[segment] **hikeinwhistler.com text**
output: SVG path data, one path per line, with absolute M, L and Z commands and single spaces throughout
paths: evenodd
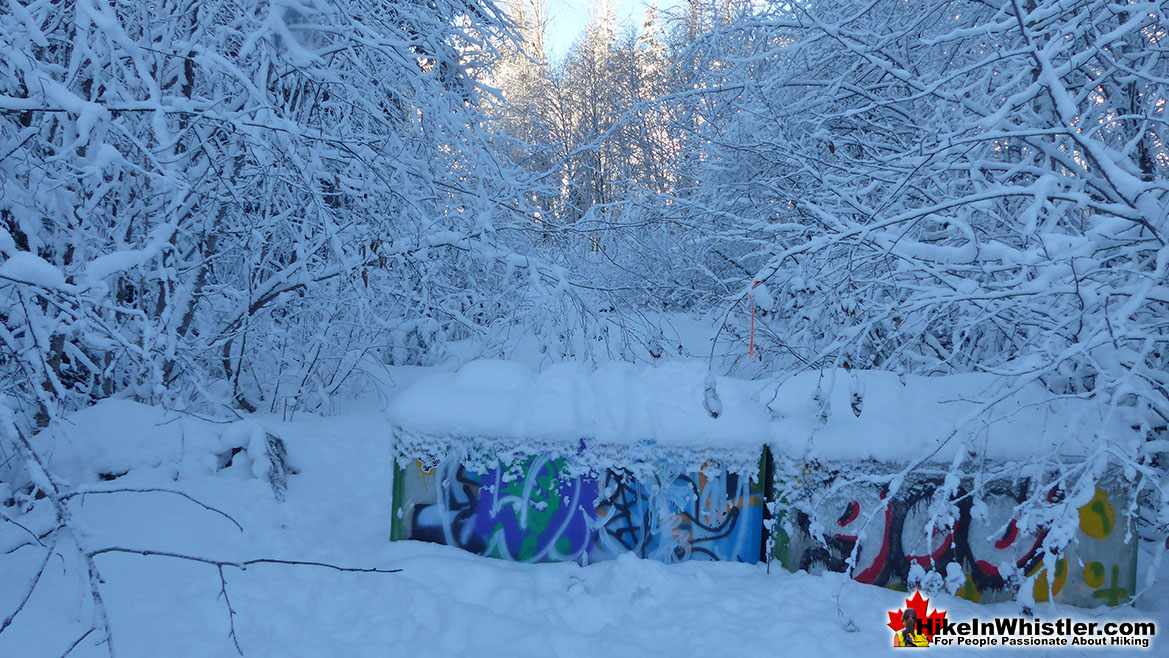
M 1149 648 L 1156 633 L 1156 623 L 1151 621 L 1084 621 L 1067 618 L 1054 620 L 1020 617 L 999 617 L 988 621 L 975 618 L 968 621 L 935 620 L 919 621 L 918 625 L 921 630 L 934 635 L 931 644 L 935 646 L 989 647 L 1021 647 L 1025 646 L 1044 647 L 1072 646 L 1083 647 L 1091 646 Z

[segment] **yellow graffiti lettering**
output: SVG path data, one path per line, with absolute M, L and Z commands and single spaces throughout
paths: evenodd
M 1087 563 L 1083 570 L 1084 581 L 1093 589 L 1098 589 L 1103 585 L 1105 577 L 1105 569 L 1103 564 L 1096 561 Z
M 1058 596 L 1067 580 L 1067 559 L 1057 559 L 1055 566 L 1054 582 L 1049 582 L 1048 570 L 1042 561 L 1027 575 L 1033 575 L 1038 572 L 1033 585 L 1033 594 L 1036 602 L 1047 602 L 1051 597 Z
M 429 493 L 429 488 L 427 482 L 427 476 L 433 475 L 436 471 L 438 465 L 437 461 L 433 462 L 431 466 L 427 467 L 425 463 L 420 459 L 416 459 L 416 463 L 417 467 L 423 476 L 422 481 L 423 489 L 425 493 Z
M 1102 539 L 1110 534 L 1115 524 L 1115 512 L 1109 501 L 1107 493 L 1098 486 L 1091 501 L 1079 509 L 1080 525 L 1081 532 L 1093 538 Z
M 978 589 L 973 580 L 969 574 L 965 574 L 966 578 L 966 582 L 959 590 L 956 594 L 958 597 L 977 603 L 981 601 L 981 593 Z

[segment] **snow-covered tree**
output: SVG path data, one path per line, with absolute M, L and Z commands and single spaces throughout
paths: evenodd
M 534 240 L 518 172 L 491 145 L 492 126 L 479 109 L 483 75 L 490 71 L 500 45 L 515 39 L 513 25 L 491 1 L 310 0 L 270 3 L 74 0 L 20 1 L 0 15 L 0 318 L 0 381 L 15 404 L 39 418 L 113 394 L 171 403 L 197 397 L 249 409 L 264 404 L 316 407 L 370 363 L 424 363 L 442 356 L 447 342 L 469 338 L 494 345 L 516 319 L 515 291 L 559 284 L 559 274 L 529 257 L 514 257 Z
M 1102 431 L 1091 458 L 1073 470 L 1090 482 L 1105 462 L 1124 463 L 1138 490 L 1156 481 L 1158 442 L 1169 424 L 1169 159 L 1166 105 L 1169 100 L 1168 17 L 1163 3 L 1091 0 L 1071 6 L 1054 0 L 878 2 L 770 3 L 705 32 L 686 54 L 699 74 L 691 86 L 699 100 L 686 107 L 702 139 L 689 153 L 693 185 L 674 201 L 671 214 L 688 214 L 696 226 L 683 250 L 693 270 L 707 276 L 706 293 L 734 307 L 729 330 L 745 339 L 751 298 L 755 298 L 761 359 L 746 372 L 841 366 L 934 374 L 971 371 L 1001 374 L 1019 387 L 1039 381 L 1055 396 L 1094 398 L 1135 429 L 1138 444 Z

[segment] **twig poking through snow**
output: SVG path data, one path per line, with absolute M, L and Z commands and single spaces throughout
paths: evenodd
M 244 532 L 243 528 L 233 517 L 219 509 L 206 504 L 196 499 L 189 495 L 179 491 L 159 488 L 119 488 L 117 489 L 93 490 L 76 491 L 61 495 L 61 499 L 65 500 L 79 495 L 81 496 L 101 494 L 122 493 L 168 493 L 180 496 L 200 506 L 207 510 L 218 514 L 229 520 L 238 528 L 240 532 Z
M 311 561 L 286 560 L 271 558 L 260 558 L 236 562 L 219 560 L 164 551 L 157 551 L 141 549 L 130 549 L 119 547 L 109 547 L 87 552 L 85 557 L 92 562 L 96 556 L 107 553 L 125 553 L 146 556 L 161 556 L 191 561 L 216 566 L 221 583 L 221 592 L 229 613 L 229 635 L 239 655 L 244 655 L 239 643 L 234 623 L 236 613 L 231 605 L 226 586 L 226 581 L 223 571 L 224 567 L 234 567 L 243 571 L 249 566 L 257 564 L 279 564 L 295 566 L 316 566 L 343 572 L 388 574 L 401 572 L 401 569 L 388 569 L 353 567 L 345 567 L 328 563 Z
M 223 570 L 223 564 L 217 567 L 221 584 L 221 589 L 220 593 L 223 598 L 229 614 L 229 636 L 232 640 L 239 655 L 244 655 L 239 643 L 234 624 L 235 612 L 231 605 L 229 597 L 226 588 L 226 582 Z
M 144 549 L 131 549 L 120 547 L 108 547 L 87 552 L 86 555 L 91 558 L 108 553 L 125 553 L 146 556 L 161 556 L 198 562 L 218 567 L 229 566 L 244 570 L 249 566 L 260 564 L 280 564 L 294 566 L 316 566 L 342 572 L 367 573 L 380 573 L 384 574 L 399 573 L 403 569 L 382 569 L 374 567 L 346 567 L 323 562 L 276 559 L 277 558 L 259 558 L 242 561 L 217 560 L 165 551 L 159 551 Z
M 65 658 L 83 641 L 90 635 L 92 634 L 95 629 L 92 627 L 75 640 L 68 649 L 61 655 L 61 658 Z
M 22 611 L 34 592 L 44 572 L 55 547 L 55 542 L 46 549 L 44 558 L 38 568 L 36 573 L 15 610 L 0 622 L 0 633 L 2 633 L 14 620 L 18 614 Z

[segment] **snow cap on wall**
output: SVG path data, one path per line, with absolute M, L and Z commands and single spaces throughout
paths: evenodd
M 1018 379 L 978 373 L 928 377 L 873 371 L 824 370 L 801 373 L 778 382 L 715 377 L 722 414 L 713 418 L 703 403 L 707 367 L 703 361 L 674 361 L 645 366 L 610 362 L 594 369 L 584 364 L 558 363 L 538 372 L 514 361 L 472 361 L 457 371 L 424 376 L 391 402 L 389 412 L 402 447 L 437 454 L 443 440 L 487 441 L 523 452 L 552 449 L 564 454 L 578 453 L 582 442 L 592 450 L 605 448 L 626 460 L 664 458 L 678 454 L 694 457 L 719 455 L 745 464 L 749 454 L 755 462 L 764 443 L 790 458 L 851 461 L 869 459 L 903 463 L 923 457 L 935 462 L 950 462 L 958 450 L 971 446 L 976 453 L 997 460 L 1015 460 L 1057 453 L 1072 457 L 1084 454 L 1102 431 L 1115 440 L 1129 434 L 1120 418 L 1108 419 L 1098 401 L 1053 395 L 1037 382 L 1021 386 Z
M 651 453 L 655 449 L 685 453 L 708 452 L 725 455 L 743 453 L 756 465 L 768 432 L 769 414 L 757 396 L 762 383 L 716 377 L 716 386 L 723 410 L 716 419 L 704 407 L 704 382 L 709 370 L 703 361 L 675 361 L 646 366 L 606 362 L 595 369 L 580 363 L 557 363 L 538 372 L 515 362 L 483 360 L 468 363 L 454 373 L 438 373 L 422 378 L 402 392 L 390 405 L 389 412 L 400 439 L 456 437 L 491 440 L 527 449 L 558 447 L 576 452 L 583 442 L 591 448 L 605 446 L 631 456 L 639 445 Z
M 1026 385 L 1019 380 L 980 372 L 929 377 L 878 371 L 835 370 L 803 372 L 772 386 L 764 397 L 775 419 L 771 425 L 772 447 L 785 455 L 835 461 L 870 459 L 904 463 L 924 457 L 933 462 L 950 462 L 958 450 L 969 444 L 977 454 L 997 460 L 1016 460 L 1058 454 L 1075 458 L 1086 453 L 1102 431 L 1114 440 L 1134 435 L 1118 417 L 1106 418 L 1106 410 L 1098 401 L 1052 394 L 1036 381 Z

